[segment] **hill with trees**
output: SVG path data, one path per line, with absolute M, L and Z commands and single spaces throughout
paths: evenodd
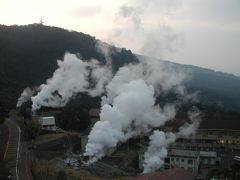
M 240 77 L 230 74 L 222 72 L 218 72 L 213 70 L 199 67 L 196 66 L 180 64 L 168 61 L 156 59 L 162 62 L 164 66 L 169 67 L 169 66 L 177 71 L 181 71 L 186 73 L 188 75 L 189 79 L 186 84 L 187 88 L 192 91 L 199 91 L 199 103 L 201 103 L 201 106 L 206 106 L 206 108 L 216 109 L 216 108 L 228 111 L 233 111 L 240 112 Z M 155 59 L 153 58 L 147 57 L 140 55 L 136 56 L 140 59 Z
M 16 102 L 22 91 L 22 90 L 28 86 L 32 87 L 41 85 L 49 78 L 50 78 L 57 67 L 57 60 L 62 59 L 66 51 L 67 52 L 77 54 L 79 53 L 83 60 L 97 59 L 102 63 L 106 62 L 105 56 L 96 49 L 96 44 L 98 40 L 89 35 L 73 31 L 70 31 L 55 27 L 45 26 L 41 24 L 33 24 L 25 26 L 8 26 L 0 25 L 0 101 L 0 107 L 7 109 L 15 108 Z M 116 48 L 111 46 L 111 57 L 113 61 L 113 71 L 117 71 L 118 68 L 129 62 L 137 62 L 138 60 L 131 52 L 130 50 Z
M 0 25 L 0 111 L 5 113 L 9 109 L 15 108 L 16 102 L 22 91 L 22 90 L 28 86 L 32 87 L 41 85 L 49 78 L 50 78 L 57 67 L 57 60 L 63 58 L 65 52 L 80 54 L 83 60 L 97 59 L 102 63 L 106 62 L 105 56 L 97 50 L 96 43 L 99 42 L 96 38 L 79 32 L 71 31 L 55 27 L 45 26 L 41 24 L 30 24 L 32 25 L 20 26 L 10 26 Z M 162 61 L 167 65 L 180 69 L 191 74 L 191 79 L 186 86 L 191 90 L 199 90 L 201 103 L 209 106 L 216 105 L 220 108 L 224 108 L 231 111 L 240 111 L 240 77 L 225 73 L 215 71 L 194 66 L 177 64 L 167 61 Z M 137 62 L 142 58 L 147 58 L 142 56 L 133 54 L 130 50 L 122 49 L 110 46 L 112 52 L 111 56 L 113 63 L 113 71 L 116 72 L 118 68 L 128 63 Z M 71 109 L 75 110 L 77 102 L 70 102 Z M 99 102 L 95 98 L 93 102 Z

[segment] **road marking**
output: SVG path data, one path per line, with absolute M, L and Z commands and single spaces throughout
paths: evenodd
M 18 146 L 17 153 L 16 166 L 16 176 L 17 180 L 19 179 L 18 174 L 18 167 L 19 153 L 20 143 L 20 139 L 21 131 L 19 127 L 17 125 L 18 129 L 18 137 L 19 135 L 18 140 Z
M 4 161 L 6 158 L 6 157 L 8 149 L 10 137 L 11 135 L 11 131 L 9 127 L 7 126 L 9 125 L 5 125 L 8 127 L 8 140 L 6 145 L 5 148 L 3 159 Z

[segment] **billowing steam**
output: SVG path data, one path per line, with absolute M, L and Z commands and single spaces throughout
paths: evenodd
M 174 106 L 170 105 L 166 106 L 162 109 L 159 107 L 154 105 L 155 101 L 154 96 L 154 88 L 150 85 L 148 86 L 142 79 L 138 79 L 130 82 L 131 83 L 122 84 L 122 92 L 116 95 L 112 103 L 112 106 L 108 104 L 103 105 L 102 110 L 100 115 L 101 121 L 97 122 L 90 134 L 87 146 L 85 155 L 92 157 L 91 161 L 95 161 L 100 158 L 104 156 L 107 149 L 111 147 L 116 147 L 118 142 L 123 142 L 134 136 L 149 132 L 152 127 L 157 127 L 161 125 L 166 121 L 174 117 L 175 113 Z
M 117 46 L 126 47 L 135 51 L 141 54 L 152 57 L 164 58 L 165 54 L 172 53 L 179 49 L 183 47 L 184 43 L 184 35 L 174 29 L 174 27 L 165 19 L 171 14 L 178 10 L 181 6 L 181 3 L 177 0 L 131 0 L 121 5 L 115 15 L 114 22 L 114 29 L 109 32 L 105 38 L 109 41 L 117 45 Z M 149 22 L 151 24 L 149 27 Z
M 88 141 L 84 155 L 89 156 L 89 164 L 94 162 L 105 156 L 108 149 L 117 147 L 118 144 L 136 136 L 142 136 L 151 134 L 148 148 L 144 155 L 144 163 L 143 161 L 144 172 L 151 172 L 160 168 L 164 164 L 164 159 L 167 155 L 167 149 L 177 138 L 189 136 L 195 132 L 199 125 L 200 118 L 199 113 L 196 109 L 189 113 L 190 123 L 185 124 L 179 128 L 178 132 L 164 132 L 155 129 L 163 125 L 168 121 L 174 119 L 178 107 L 183 103 L 196 98 L 196 94 L 187 94 L 184 84 L 189 75 L 184 74 L 173 67 L 152 59 L 143 59 L 137 64 L 131 64 L 120 68 L 113 78 L 112 69 L 112 61 L 111 56 L 113 52 L 111 48 L 108 44 L 97 41 L 96 47 L 105 57 L 106 61 L 105 65 L 100 64 L 97 60 L 84 61 L 75 55 L 68 53 L 65 54 L 63 61 L 58 61 L 59 68 L 54 72 L 53 77 L 44 84 L 40 86 L 40 91 L 36 96 L 32 97 L 32 111 L 39 110 L 42 106 L 53 107 L 62 107 L 66 105 L 70 99 L 79 93 L 84 93 L 93 97 L 105 94 L 102 98 L 101 107 L 100 120 L 93 127 L 88 137 Z M 174 51 L 177 47 L 182 45 L 182 39 L 180 34 L 174 32 L 166 23 L 161 21 L 165 18 L 158 17 L 154 22 L 152 28 L 146 28 L 145 24 L 150 21 L 144 18 L 144 13 L 151 12 L 157 7 L 158 12 L 160 7 L 164 10 L 167 4 L 167 11 L 174 7 L 178 6 L 177 0 L 171 1 L 162 1 L 154 0 L 148 1 L 140 0 L 138 1 L 133 1 L 133 4 L 126 4 L 120 7 L 119 11 L 116 15 L 115 21 L 118 25 L 111 35 L 110 33 L 111 41 L 123 45 L 129 46 L 133 45 L 133 48 L 142 54 L 153 56 L 162 57 L 163 52 Z M 156 104 L 157 97 L 166 95 L 171 92 L 176 95 L 179 101 L 175 102 L 168 102 L 161 106 Z M 32 96 L 27 90 L 18 100 L 17 106 L 21 105 L 24 101 Z M 124 24 L 124 30 L 121 29 Z
M 78 58 L 76 55 L 72 54 L 66 53 L 63 61 L 58 61 L 59 68 L 55 71 L 53 77 L 47 81 L 47 83 L 40 86 L 41 91 L 37 95 L 32 98 L 32 110 L 34 111 L 39 109 L 43 106 L 52 107 L 63 107 L 69 102 L 70 98 L 77 94 L 81 92 L 86 93 L 93 97 L 98 96 L 102 94 L 104 90 L 104 84 L 111 78 L 112 74 L 110 69 L 105 66 L 101 66 L 97 60 L 93 60 L 86 62 Z
M 195 99 L 195 94 L 191 95 L 187 94 L 183 84 L 187 79 L 187 75 L 180 72 L 175 68 L 153 59 L 141 59 L 139 64 L 130 64 L 120 68 L 113 78 L 112 73 L 111 51 L 107 45 L 103 43 L 97 43 L 98 50 L 105 55 L 106 59 L 105 65 L 101 65 L 98 60 L 83 61 L 75 55 L 68 53 L 65 54 L 63 61 L 58 61 L 59 68 L 55 71 L 52 78 L 46 81 L 48 82 L 40 86 L 40 92 L 35 96 L 31 98 L 33 103 L 32 108 L 33 111 L 38 110 L 41 106 L 54 107 L 62 107 L 66 105 L 72 97 L 80 93 L 85 93 L 93 97 L 106 94 L 102 97 L 100 119 L 94 126 L 88 137 L 88 141 L 84 155 L 91 157 L 88 163 L 92 163 L 104 157 L 109 148 L 115 148 L 119 143 L 124 142 L 133 137 L 151 134 L 153 130 L 163 125 L 168 121 L 174 119 L 177 109 L 182 103 L 191 100 L 193 96 Z M 144 172 L 149 172 L 157 170 L 162 166 L 164 159 L 167 155 L 167 147 L 178 138 L 188 136 L 195 132 L 199 124 L 199 113 L 189 113 L 191 123 L 187 123 L 180 127 L 178 132 L 164 132 L 155 130 L 150 137 L 150 142 L 147 151 L 144 155 Z M 167 94 L 174 93 L 178 98 L 178 102 L 167 103 L 161 106 L 156 104 L 156 97 Z M 33 94 L 27 88 L 19 99 L 18 106 L 26 99 L 29 99 Z
M 18 99 L 16 106 L 17 107 L 21 107 L 23 103 L 27 102 L 27 101 L 31 100 L 31 98 L 35 91 L 32 89 L 28 87 L 26 88 L 25 88 L 21 94 L 21 95 Z
M 142 59 L 139 64 L 130 65 L 120 68 L 112 80 L 106 85 L 107 96 L 102 98 L 102 104 L 106 103 L 111 104 L 116 95 L 121 93 L 124 86 L 134 80 L 141 79 L 148 85 L 150 85 L 153 87 L 154 95 L 155 96 L 166 93 L 170 91 L 173 91 L 182 96 L 185 94 L 185 90 L 183 85 L 182 85 L 187 78 L 186 74 L 177 71 L 173 68 L 169 66 L 165 66 L 162 62 L 154 60 L 146 59 Z
M 177 133 L 177 137 L 187 137 L 194 134 L 198 128 L 200 124 L 201 118 L 201 114 L 199 110 L 195 107 L 193 107 L 191 111 L 188 112 L 188 116 L 191 122 L 189 123 L 185 123 L 184 125 L 179 128 L 179 132 Z
M 150 140 L 148 148 L 144 155 L 144 160 L 143 165 L 144 169 L 143 173 L 152 172 L 159 169 L 164 163 L 164 159 L 167 155 L 167 147 L 176 140 L 176 136 L 174 133 L 168 132 L 166 133 L 162 131 L 157 130 L 156 129 L 150 137 Z
M 102 98 L 102 107 L 100 115 L 100 121 L 96 123 L 90 133 L 86 147 L 85 155 L 90 157 L 89 163 L 94 162 L 101 158 L 105 155 L 108 148 L 116 147 L 119 142 L 124 142 L 130 138 L 148 133 L 153 129 L 165 124 L 165 122 L 174 118 L 175 117 L 177 104 L 166 104 L 161 107 L 155 104 L 157 96 L 168 92 L 173 92 L 181 96 L 185 96 L 185 90 L 182 84 L 185 80 L 185 76 L 179 72 L 175 72 L 169 67 L 164 67 L 157 61 L 143 61 L 136 65 L 131 65 L 120 68 L 114 77 L 106 87 L 107 95 Z M 170 144 L 168 143 L 161 142 L 164 144 Z
M 194 108 L 193 110 L 188 113 L 191 123 L 186 123 L 181 127 L 180 127 L 178 132 L 177 133 L 167 132 L 166 133 L 158 130 L 154 131 L 152 135 L 150 136 L 150 140 L 148 148 L 144 155 L 144 160 L 143 165 L 144 169 L 143 173 L 151 172 L 155 171 L 159 169 L 163 166 L 164 162 L 164 159 L 167 155 L 167 147 L 174 142 L 178 138 L 183 137 L 187 137 L 194 134 L 196 131 L 199 125 L 200 121 L 200 113 L 198 109 Z
M 110 47 L 104 44 L 98 43 L 98 49 L 106 56 L 106 64 L 102 65 L 96 60 L 84 61 L 80 59 L 75 55 L 67 53 L 65 55 L 63 61 L 58 61 L 59 68 L 55 71 L 52 78 L 46 81 L 48 82 L 40 86 L 40 91 L 36 96 L 32 97 L 32 111 L 38 110 L 41 106 L 54 107 L 64 107 L 72 97 L 80 92 L 85 93 L 93 97 L 106 94 L 102 97 L 100 119 L 94 126 L 88 137 L 88 141 L 84 155 L 91 157 L 88 163 L 92 163 L 104 157 L 109 148 L 115 148 L 119 143 L 124 142 L 133 137 L 151 134 L 152 130 L 164 125 L 167 121 L 171 120 L 175 117 L 177 109 L 182 103 L 191 100 L 195 95 L 188 95 L 183 84 L 187 79 L 187 75 L 170 66 L 158 61 L 151 59 L 141 59 L 139 64 L 130 64 L 120 68 L 113 78 L 112 75 Z M 188 136 L 194 133 L 199 125 L 199 114 L 196 110 L 188 114 L 192 123 L 185 123 L 176 133 L 170 132 L 165 133 L 157 130 L 150 136 L 150 142 L 147 151 L 144 155 L 144 172 L 149 172 L 157 170 L 162 166 L 164 159 L 167 155 L 167 147 L 178 138 Z M 156 105 L 156 97 L 169 93 L 174 93 L 178 98 L 178 102 L 167 103 L 163 105 Z M 31 97 L 32 93 L 28 87 L 19 99 L 18 105 Z

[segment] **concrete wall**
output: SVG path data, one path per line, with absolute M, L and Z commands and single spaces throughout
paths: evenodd
M 178 157 L 170 157 L 170 168 L 182 168 L 186 170 L 195 173 L 193 174 L 197 174 L 198 172 L 199 163 L 199 159 L 198 157 L 196 158 L 179 157 Z

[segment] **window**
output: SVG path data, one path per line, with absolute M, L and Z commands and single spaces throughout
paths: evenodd
M 179 160 L 179 158 L 176 158 L 177 163 Z
M 170 162 L 170 158 L 165 158 L 165 163 L 169 163 Z
M 181 162 L 184 162 L 186 160 L 182 159 L 181 158 Z
M 191 159 L 189 159 L 188 162 L 188 164 L 193 164 L 193 160 Z

